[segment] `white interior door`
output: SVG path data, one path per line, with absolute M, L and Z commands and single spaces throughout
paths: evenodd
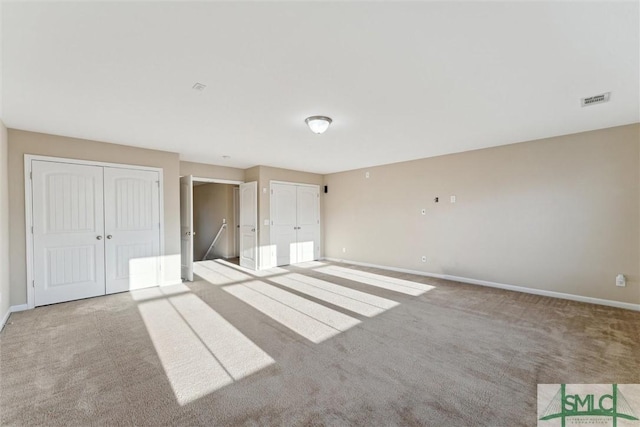
M 33 242 L 33 268 L 35 305 L 37 306 L 101 295 L 105 294 L 104 253 L 105 249 L 103 207 L 103 167 L 40 161 L 32 161 Z
M 257 236 L 257 181 L 245 183 L 240 185 L 239 193 L 240 199 L 240 254 L 239 258 L 241 266 L 255 270 L 258 264 L 257 259 L 257 249 L 258 245 Z
M 319 186 L 303 186 L 301 185 L 296 187 L 297 192 L 296 205 L 297 232 L 296 239 L 296 262 L 305 262 L 319 259 L 320 235 Z
M 159 172 L 120 168 L 104 167 L 105 232 L 106 292 L 108 294 L 158 285 L 160 245 L 159 180 Z
M 181 276 L 184 280 L 193 281 L 193 251 L 194 245 L 193 238 L 193 177 L 189 175 L 180 178 L 180 203 L 181 239 Z
M 240 227 L 239 222 L 239 215 L 240 211 L 239 206 L 239 187 L 235 187 L 233 190 L 233 201 L 234 213 L 233 226 L 234 228 L 233 233 L 234 237 L 233 254 L 234 257 L 239 257 L 239 231 Z
M 280 266 L 319 259 L 320 251 L 320 219 L 319 186 L 282 183 L 271 183 L 271 244 L 276 250 L 276 265 Z
M 290 184 L 272 183 L 270 204 L 271 208 L 271 244 L 275 249 L 275 253 L 276 265 L 281 266 L 296 263 L 298 254 L 296 243 L 297 242 L 296 233 L 297 229 L 296 212 L 297 186 Z

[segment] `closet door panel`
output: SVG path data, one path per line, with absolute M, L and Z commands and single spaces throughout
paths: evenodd
M 106 276 L 106 290 L 107 294 L 154 286 L 158 284 L 160 246 L 159 213 L 159 172 L 120 168 L 104 167 L 104 173 Z
M 319 214 L 319 188 L 316 186 L 297 186 L 297 203 L 296 207 L 297 217 L 297 240 L 296 244 L 297 256 L 297 262 L 305 262 L 315 260 L 319 258 L 320 233 Z
M 272 192 L 271 199 L 271 204 L 272 228 L 271 233 L 272 239 L 271 243 L 275 248 L 276 254 L 275 258 L 278 266 L 292 264 L 297 262 L 296 227 L 296 185 L 280 184 L 275 183 L 271 185 Z
M 34 293 L 36 306 L 102 295 L 105 294 L 104 258 L 103 187 L 103 171 L 101 167 L 34 160 L 32 164 L 33 247 Z

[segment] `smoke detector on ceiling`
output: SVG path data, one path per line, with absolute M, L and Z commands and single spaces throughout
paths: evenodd
M 609 102 L 610 98 L 611 92 L 607 92 L 605 93 L 588 97 L 584 98 L 581 99 L 581 106 L 584 107 L 592 105 L 604 103 Z
M 206 87 L 206 85 L 199 83 L 196 82 L 193 86 L 192 89 L 202 92 Z

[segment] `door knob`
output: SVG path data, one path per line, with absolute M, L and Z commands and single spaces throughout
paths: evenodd
M 257 230 L 254 228 L 252 228 L 251 231 L 254 232 Z
M 97 236 L 96 239 L 98 240 L 102 240 L 103 237 L 101 236 Z
M 108 238 L 106 239 L 112 239 L 112 237 L 114 236 L 110 235 L 105 236 Z

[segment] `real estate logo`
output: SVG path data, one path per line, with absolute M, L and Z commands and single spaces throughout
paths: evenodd
M 640 384 L 538 384 L 538 427 L 544 427 L 589 426 L 636 427 L 640 426 L 640 420 L 637 414 L 640 407 Z

